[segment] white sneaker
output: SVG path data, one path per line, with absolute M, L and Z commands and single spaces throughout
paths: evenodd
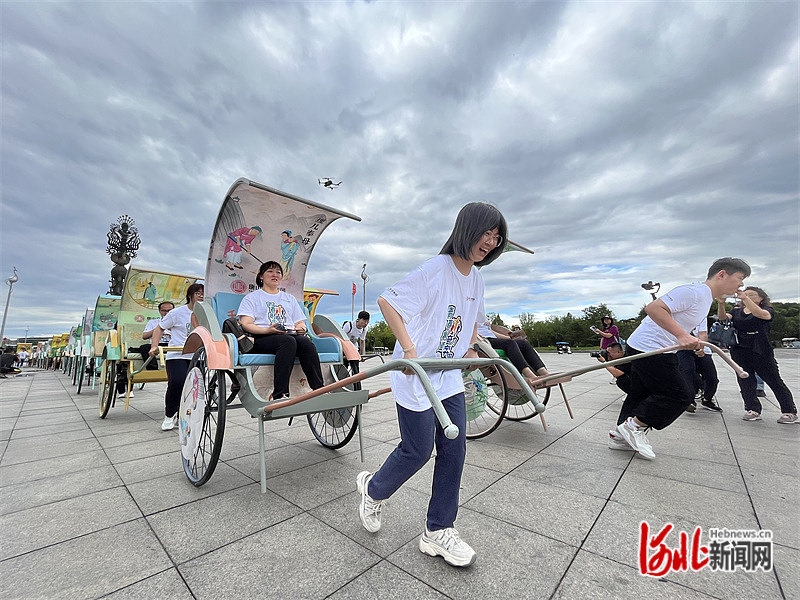
M 174 429 L 175 425 L 175 418 L 173 417 L 165 417 L 163 423 L 162 421 L 161 429 L 164 431 L 168 431 Z
M 373 477 L 371 473 L 365 471 L 358 474 L 357 479 L 357 487 L 358 491 L 361 495 L 361 499 L 358 510 L 360 519 L 364 527 L 368 532 L 373 533 L 377 532 L 381 526 L 381 519 L 382 501 L 376 501 L 371 498 L 367 492 L 369 480 Z
M 615 450 L 625 450 L 629 451 L 634 450 L 616 430 L 609 431 L 609 435 L 608 448 Z
M 751 410 L 747 410 L 742 418 L 742 419 L 746 421 L 751 421 L 762 420 L 761 414 Z
M 633 417 L 629 417 L 625 422 L 617 426 L 617 430 L 622 436 L 631 448 L 637 451 L 640 457 L 647 460 L 651 460 L 655 458 L 655 454 L 645 434 L 647 428 L 638 426 L 635 422 Z
M 477 557 L 475 551 L 465 542 L 460 537 L 458 531 L 454 528 L 447 528 L 432 532 L 428 531 L 426 526 L 425 533 L 420 537 L 419 547 L 421 552 L 431 556 L 442 556 L 447 563 L 453 566 L 464 567 L 472 565 L 475 561 Z
M 120 392 L 118 395 L 119 398 L 125 398 L 126 396 L 126 392 Z M 129 396 L 129 398 L 134 398 L 134 392 L 132 389 Z

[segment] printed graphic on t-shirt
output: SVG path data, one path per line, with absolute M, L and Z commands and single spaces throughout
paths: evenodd
M 455 316 L 456 307 L 453 305 L 448 305 L 448 315 L 444 329 L 441 335 L 439 345 L 436 352 L 442 358 L 454 358 L 454 348 L 458 342 L 460 333 L 462 328 L 462 316 Z
M 271 324 L 277 324 L 286 325 L 286 310 L 282 305 L 271 302 L 267 302 L 268 316 L 268 322 Z

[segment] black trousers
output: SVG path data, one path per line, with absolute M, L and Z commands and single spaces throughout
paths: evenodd
M 529 367 L 536 373 L 537 370 L 545 366 L 542 360 L 536 351 L 526 339 L 487 338 L 494 349 L 502 349 L 506 354 L 511 363 L 521 372 L 524 368 Z
M 168 381 L 165 396 L 165 417 L 172 417 L 179 411 L 182 391 L 189 370 L 190 360 L 177 358 L 165 360 Z
M 704 353 L 702 357 L 698 356 L 692 350 L 682 350 L 677 352 L 677 356 L 681 370 L 687 383 L 693 391 L 702 389 L 704 400 L 712 400 L 718 388 L 719 380 L 712 356 Z
M 782 413 L 796 414 L 797 410 L 791 392 L 780 376 L 777 362 L 771 349 L 769 354 L 759 354 L 748 348 L 733 346 L 730 350 L 731 358 L 751 375 L 745 379 L 737 378 L 741 394 L 744 401 L 745 409 L 761 413 L 763 407 L 756 394 L 757 384 L 754 374 L 758 375 L 773 392 L 780 405 Z
M 665 428 L 677 419 L 694 399 L 694 394 L 680 371 L 678 360 L 674 353 L 665 353 L 636 360 L 631 363 L 631 388 L 621 408 L 618 418 L 618 425 L 632 416 L 658 430 Z M 631 356 L 642 353 L 628 345 L 625 356 Z
M 274 381 L 273 398 L 289 394 L 289 382 L 295 358 L 299 360 L 301 367 L 307 378 L 309 386 L 313 389 L 318 389 L 324 385 L 318 353 L 311 339 L 303 335 L 276 334 L 272 335 L 255 336 L 254 347 L 250 354 L 275 354 L 274 371 Z

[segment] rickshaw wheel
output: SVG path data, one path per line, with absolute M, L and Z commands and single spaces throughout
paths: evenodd
M 192 484 L 199 487 L 206 483 L 211 477 L 218 463 L 223 441 L 226 415 L 225 372 L 208 369 L 205 348 L 200 348 L 195 353 L 189 365 L 189 371 L 183 388 L 181 404 L 179 410 L 179 422 L 182 459 L 185 474 Z
M 105 359 L 103 362 L 101 376 L 101 382 L 99 390 L 100 403 L 99 408 L 101 420 L 106 417 L 113 402 L 116 392 L 117 366 L 117 361 Z
M 530 419 L 538 414 L 535 410 L 533 404 L 521 390 L 509 390 L 509 397 L 508 406 L 505 418 L 514 421 L 522 421 Z M 551 387 L 546 387 L 532 390 L 539 400 L 539 401 L 546 405 L 550 397 Z
M 79 371 L 77 377 L 77 389 L 76 393 L 80 394 L 81 392 L 83 380 L 85 376 L 86 367 L 85 362 L 85 357 L 82 356 L 80 360 L 79 367 Z
M 491 367 L 494 381 L 487 378 L 481 370 L 465 371 L 462 374 L 464 380 L 466 407 L 466 439 L 477 439 L 486 436 L 499 427 L 507 410 L 507 386 L 505 377 L 502 370 Z
M 308 414 L 307 417 L 309 425 L 315 437 L 323 446 L 333 449 L 337 449 L 343 447 L 353 438 L 359 425 L 356 412 L 356 406 Z
M 327 411 L 312 413 L 307 415 L 308 422 L 314 436 L 323 446 L 333 449 L 341 448 L 351 441 L 357 430 L 358 424 L 355 406 Z M 340 364 L 332 367 L 334 378 L 338 381 L 352 375 L 345 365 Z M 352 391 L 352 384 L 343 388 Z

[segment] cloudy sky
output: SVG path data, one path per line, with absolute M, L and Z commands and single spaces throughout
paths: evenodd
M 480 199 L 496 204 L 510 221 L 511 238 L 536 254 L 508 253 L 484 270 L 487 308 L 513 321 L 523 311 L 541 319 L 605 302 L 619 319 L 634 316 L 649 297 L 640 284 L 653 279 L 667 288 L 703 278 L 712 260 L 725 255 L 741 256 L 753 265 L 752 281 L 778 300 L 798 300 L 798 162 L 798 4 L 794 2 L 393 2 L 284 3 L 208 2 L 2 2 L 2 184 L 0 277 L 18 269 L 6 327 L 6 337 L 66 332 L 108 287 L 107 229 L 122 213 L 134 217 L 143 243 L 133 264 L 202 276 L 214 223 L 226 190 L 240 176 L 361 216 L 361 223 L 341 219 L 326 230 L 311 260 L 305 285 L 338 290 L 341 296 L 324 300 L 319 309 L 340 319 L 350 317 L 352 281 L 358 282 L 357 308 L 362 304 L 360 266 L 367 262 L 367 308 L 376 311 L 376 295 L 440 249 L 462 204 Z M 335 192 L 318 186 L 318 176 L 344 181 Z

